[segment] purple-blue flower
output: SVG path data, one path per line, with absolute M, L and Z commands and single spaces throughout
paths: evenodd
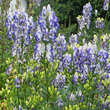
M 44 6 L 41 13 L 40 14 L 38 21 L 37 28 L 35 35 L 36 41 L 55 41 L 55 39 L 56 39 L 59 27 L 58 18 L 56 16 L 55 12 L 53 11 L 52 10 L 49 4 L 47 7 Z
M 103 8 L 106 12 L 109 8 L 109 0 L 104 0 Z
M 20 88 L 20 81 L 18 77 L 16 77 L 15 80 L 15 84 L 16 88 Z
M 20 62 L 24 62 L 25 60 L 24 54 L 27 52 L 28 48 L 28 46 L 30 46 L 32 38 L 31 34 L 32 32 L 31 33 L 32 29 L 36 26 L 35 25 L 33 21 L 33 18 L 32 17 L 28 17 L 28 14 L 24 12 L 17 10 L 16 10 L 13 16 L 9 15 L 7 18 L 6 22 L 6 26 L 8 31 L 7 33 L 8 39 L 13 41 L 12 51 L 12 55 L 13 57 L 16 56 L 19 60 Z
M 101 29 L 103 29 L 105 25 L 104 20 L 103 18 L 97 18 L 96 21 L 96 28 Z
M 65 85 L 66 81 L 66 76 L 61 73 L 59 75 L 58 73 L 56 77 L 52 82 L 52 84 L 59 89 L 63 89 Z
M 82 11 L 83 15 L 84 16 L 81 16 L 77 17 L 77 19 L 79 26 L 80 30 L 81 30 L 86 27 L 84 26 L 86 26 L 88 30 L 90 27 L 91 21 L 92 11 L 92 7 L 90 3 L 91 2 L 87 3 L 83 6 L 83 13 Z
M 22 110 L 22 108 L 20 104 L 19 106 L 19 110 Z

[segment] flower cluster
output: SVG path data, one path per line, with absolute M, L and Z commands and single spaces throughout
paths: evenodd
M 77 19 L 80 29 L 81 30 L 86 26 L 88 30 L 90 26 L 92 13 L 91 14 L 92 10 L 92 7 L 90 3 L 91 2 L 87 3 L 87 4 L 83 6 L 83 16 L 78 16 Z
M 62 64 L 63 67 L 68 69 L 70 72 L 72 68 L 70 69 L 71 64 L 72 66 L 72 58 L 71 54 L 66 53 L 65 55 L 64 53 L 63 60 L 63 66 Z
M 65 53 L 67 49 L 67 43 L 64 35 L 61 35 L 59 34 L 56 40 L 55 44 L 55 48 L 57 52 L 57 56 L 56 57 L 57 59 L 61 59 L 62 60 L 64 52 Z
M 6 25 L 8 30 L 7 34 L 8 38 L 14 42 L 12 49 L 12 55 L 13 57 L 16 56 L 18 57 L 18 60 L 20 56 L 24 57 L 24 53 L 25 54 L 27 50 L 27 46 L 30 45 L 32 37 L 31 36 L 31 31 L 34 26 L 33 20 L 32 17 L 28 17 L 27 13 L 18 11 L 17 10 L 14 14 L 14 16 L 8 16 L 8 18 L 6 22 Z
M 76 71 L 77 72 L 83 73 L 81 77 L 85 79 L 85 77 L 86 79 L 89 72 L 93 72 L 95 74 L 103 74 L 103 72 L 110 72 L 108 71 L 109 69 L 109 62 L 107 60 L 109 59 L 109 55 L 107 51 L 103 49 L 99 50 L 97 50 L 97 46 L 95 45 L 91 45 L 89 44 L 88 46 L 84 46 L 79 48 L 77 48 L 77 50 L 74 54 L 74 59 Z
M 52 82 L 52 84 L 59 89 L 63 89 L 65 85 L 66 81 L 66 76 L 64 74 L 63 76 L 61 72 L 59 75 L 58 73 L 56 77 Z
M 64 105 L 63 100 L 59 98 L 56 103 L 58 106 L 58 107 L 62 107 Z
M 28 109 L 32 110 L 36 109 L 47 110 L 47 108 L 52 109 L 79 110 L 81 107 L 81 110 L 91 109 L 94 110 L 98 107 L 102 110 L 108 109 L 110 105 L 110 97 L 108 93 L 110 92 L 110 42 L 109 37 L 110 39 L 110 34 L 105 34 L 103 29 L 103 34 L 96 33 L 91 41 L 86 41 L 88 40 L 82 38 L 82 35 L 87 35 L 86 30 L 84 33 L 80 32 L 76 34 L 72 34 L 69 38 L 62 34 L 58 34 L 59 25 L 58 20 L 54 12 L 51 8 L 49 4 L 47 7 L 44 6 L 36 25 L 34 23 L 32 17 L 30 17 L 24 11 L 16 10 L 9 15 L 6 22 L 8 39 L 13 43 L 12 52 L 13 57 L 17 58 L 18 62 L 12 62 L 13 60 L 8 59 L 6 64 L 9 66 L 6 72 L 8 74 L 6 78 L 6 90 L 0 88 L 0 94 L 6 94 L 6 100 L 3 101 L 6 102 L 10 101 L 8 106 L 11 107 L 10 105 L 14 105 L 10 109 L 16 108 L 13 109 L 17 110 Z M 83 8 L 83 17 L 79 16 L 77 20 L 78 20 L 80 27 L 80 31 L 86 26 L 89 30 L 91 19 L 92 13 L 92 7 L 90 3 L 87 3 Z M 30 44 L 33 44 L 36 43 L 35 46 L 34 51 L 30 56 L 34 53 L 33 58 L 30 59 L 26 57 Z M 97 18 L 96 23 L 96 28 L 100 29 L 104 28 L 104 19 Z M 32 33 L 35 38 L 33 42 L 31 37 Z M 19 68 L 23 66 L 23 69 Z M 22 65 L 18 63 L 24 64 Z
M 77 34 L 74 35 L 72 34 L 69 39 L 69 44 L 72 45 L 70 46 L 74 48 L 75 46 L 75 44 L 79 43 L 78 36 Z
M 103 6 L 103 8 L 106 12 L 109 8 L 109 0 L 105 0 Z
M 50 5 L 48 5 L 47 8 L 44 6 L 41 13 L 39 17 L 37 29 L 35 35 L 36 41 L 38 42 L 42 40 L 43 41 L 50 41 L 50 40 L 54 41 L 56 39 L 58 30 L 59 28 L 58 18 L 56 16 L 54 11 L 52 11 Z
M 35 48 L 34 59 L 39 60 L 37 59 L 41 59 L 42 55 L 43 57 L 45 52 L 46 52 L 46 57 L 49 61 L 53 61 L 54 55 L 55 55 L 54 50 L 54 45 L 53 47 L 55 40 L 56 40 L 59 27 L 58 18 L 56 16 L 54 11 L 52 11 L 50 5 L 48 5 L 47 8 L 44 6 L 40 15 L 39 18 L 36 31 L 35 34 L 36 44 Z M 42 48 L 42 49 L 40 48 L 41 46 Z M 48 41 L 48 45 L 47 43 Z
M 104 19 L 102 18 L 97 18 L 96 23 L 96 28 L 101 29 L 103 29 L 105 24 L 104 21 Z

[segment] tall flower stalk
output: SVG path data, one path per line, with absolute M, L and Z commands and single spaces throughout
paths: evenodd
M 86 4 L 83 6 L 83 13 L 82 11 L 83 15 L 82 16 L 78 16 L 77 19 L 79 26 L 80 30 L 81 30 L 86 27 L 88 30 L 90 27 L 91 21 L 92 11 L 92 7 L 90 3 L 90 2 Z
M 14 14 L 13 16 L 8 16 L 6 23 L 6 24 L 8 31 L 7 33 L 8 39 L 12 40 L 13 44 L 12 51 L 12 56 L 14 57 L 16 56 L 18 60 L 19 63 L 22 63 L 26 61 L 25 56 L 25 54 L 28 50 L 27 46 L 28 47 L 31 43 L 32 36 L 31 35 L 31 31 L 33 26 L 33 22 L 32 17 L 28 17 L 27 13 L 23 12 L 21 12 L 17 10 Z
M 47 51 L 46 56 L 46 57 L 49 61 L 53 61 L 53 58 L 51 57 L 54 57 L 54 48 L 53 44 L 54 44 L 57 37 L 57 35 L 59 27 L 58 18 L 56 16 L 54 10 L 53 12 L 50 6 L 51 5 L 49 5 L 46 7 L 44 6 L 41 13 L 40 14 L 37 25 L 37 28 L 35 34 L 36 43 L 34 55 L 34 59 L 39 60 L 40 60 L 43 55 L 45 52 L 46 51 Z M 39 48 L 42 47 L 42 49 Z
M 48 85 L 49 87 L 48 80 L 48 74 L 46 70 L 47 70 L 47 59 L 50 63 L 51 62 L 54 60 L 54 52 L 53 48 L 54 50 L 53 44 L 54 44 L 57 37 L 57 35 L 59 27 L 58 19 L 55 14 L 55 13 L 51 8 L 49 4 L 47 7 L 44 6 L 41 13 L 40 14 L 37 25 L 37 28 L 35 34 L 36 43 L 34 55 L 34 59 L 35 59 L 39 61 L 41 61 L 43 57 L 43 62 L 45 74 L 46 81 L 45 85 L 46 83 L 47 97 L 47 104 L 48 102 Z
M 16 68 L 18 73 L 17 72 L 17 76 L 22 73 L 23 75 L 25 68 L 22 66 L 26 64 L 24 63 L 27 63 L 27 55 L 29 54 L 27 54 L 30 48 L 31 44 L 32 36 L 31 37 L 32 31 L 32 30 L 34 26 L 33 18 L 28 16 L 28 14 L 22 10 L 18 9 L 16 9 L 16 3 L 15 1 L 10 3 L 10 6 L 14 6 L 12 7 L 16 10 L 11 9 L 10 7 L 9 12 L 9 13 L 7 17 L 6 23 L 7 31 L 7 36 L 9 40 L 10 41 L 11 41 L 13 45 L 12 48 L 11 52 L 12 54 L 12 58 L 14 59 L 13 63 L 14 61 L 15 66 L 19 68 Z M 19 107 L 20 102 L 19 99 L 18 91 L 19 92 L 21 88 L 20 87 L 20 81 L 19 77 L 15 79 L 15 84 L 17 92 L 18 99 L 18 103 L 17 103 Z M 19 89 L 18 87 L 19 85 Z

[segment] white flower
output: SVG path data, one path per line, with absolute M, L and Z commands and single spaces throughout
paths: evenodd
M 98 10 L 95 10 L 95 14 L 97 17 L 98 11 Z
M 12 0 L 10 3 L 10 7 L 8 12 L 8 16 L 13 16 L 16 10 L 16 4 L 17 6 L 16 1 L 17 0 Z
M 8 16 L 11 16 L 12 17 L 15 13 L 17 9 L 18 10 L 21 12 L 25 12 L 27 7 L 27 4 L 25 0 L 19 0 L 19 4 L 20 2 L 19 6 L 17 3 L 17 1 L 16 0 L 12 0 L 10 3 L 10 7 L 8 11 Z M 18 9 L 16 8 L 17 4 L 18 6 Z
M 76 98 L 74 94 L 72 93 L 71 92 L 69 99 L 72 101 L 74 101 Z

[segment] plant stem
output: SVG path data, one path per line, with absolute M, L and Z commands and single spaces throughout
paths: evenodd
M 45 51 L 44 58 L 44 62 L 45 74 L 46 82 L 46 86 L 47 92 L 46 90 L 47 94 L 47 107 L 48 105 L 48 78 L 46 68 L 46 64 L 47 66 L 46 61 L 46 42 L 45 44 Z

